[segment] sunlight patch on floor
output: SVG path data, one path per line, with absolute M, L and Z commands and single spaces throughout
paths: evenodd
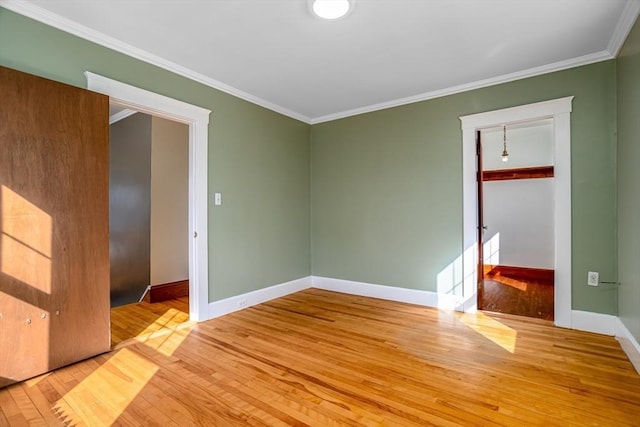
M 150 324 L 141 332 L 140 332 L 139 336 L 146 336 L 162 329 L 167 328 L 174 329 L 178 325 L 188 321 L 189 319 L 188 314 L 176 309 L 171 308 L 163 314 L 156 319 Z
M 513 354 L 515 352 L 517 337 L 517 331 L 492 318 L 481 312 L 473 313 L 468 313 L 454 312 L 455 317 L 468 327 L 505 350 Z
M 123 348 L 115 353 L 112 357 L 88 376 L 56 402 L 53 409 L 60 419 L 67 425 L 85 424 L 90 425 L 113 425 L 159 369 L 157 365 L 133 351 Z
M 145 337 L 141 337 L 138 341 L 166 356 L 171 356 L 187 337 L 195 323 L 193 322 L 188 322 L 176 326 Z
M 489 279 L 494 281 L 519 290 L 524 292 L 528 291 L 527 290 L 528 283 L 514 279 L 497 274 L 493 276 L 489 277 Z

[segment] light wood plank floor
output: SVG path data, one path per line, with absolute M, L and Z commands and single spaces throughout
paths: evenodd
M 133 342 L 141 342 L 170 332 L 183 327 L 189 326 L 189 318 L 188 309 L 189 300 L 187 296 L 161 302 L 151 303 L 147 301 L 111 308 L 111 340 L 113 348 L 118 348 Z
M 335 425 L 360 426 L 497 425 L 520 426 L 640 426 L 640 379 L 614 338 L 556 328 L 546 321 L 499 314 L 461 314 L 410 305 L 310 289 L 235 313 L 144 340 L 0 391 L 0 425 L 107 425 L 330 426 Z

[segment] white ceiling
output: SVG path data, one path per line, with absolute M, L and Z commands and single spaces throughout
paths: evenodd
M 640 0 L 355 0 L 354 9 L 346 18 L 334 21 L 321 21 L 310 13 L 308 0 L 0 0 L 2 6 L 147 61 L 167 68 L 248 100 L 309 123 L 315 123 L 556 70 L 613 58 L 639 14 Z

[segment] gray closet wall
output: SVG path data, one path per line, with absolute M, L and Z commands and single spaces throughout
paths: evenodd
M 139 301 L 150 281 L 150 217 L 152 117 L 141 113 L 137 113 L 110 126 L 110 253 L 111 307 Z

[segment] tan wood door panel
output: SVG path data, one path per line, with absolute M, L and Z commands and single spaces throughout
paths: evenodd
M 0 387 L 108 351 L 110 346 L 108 204 L 108 97 L 6 68 L 0 66 Z

